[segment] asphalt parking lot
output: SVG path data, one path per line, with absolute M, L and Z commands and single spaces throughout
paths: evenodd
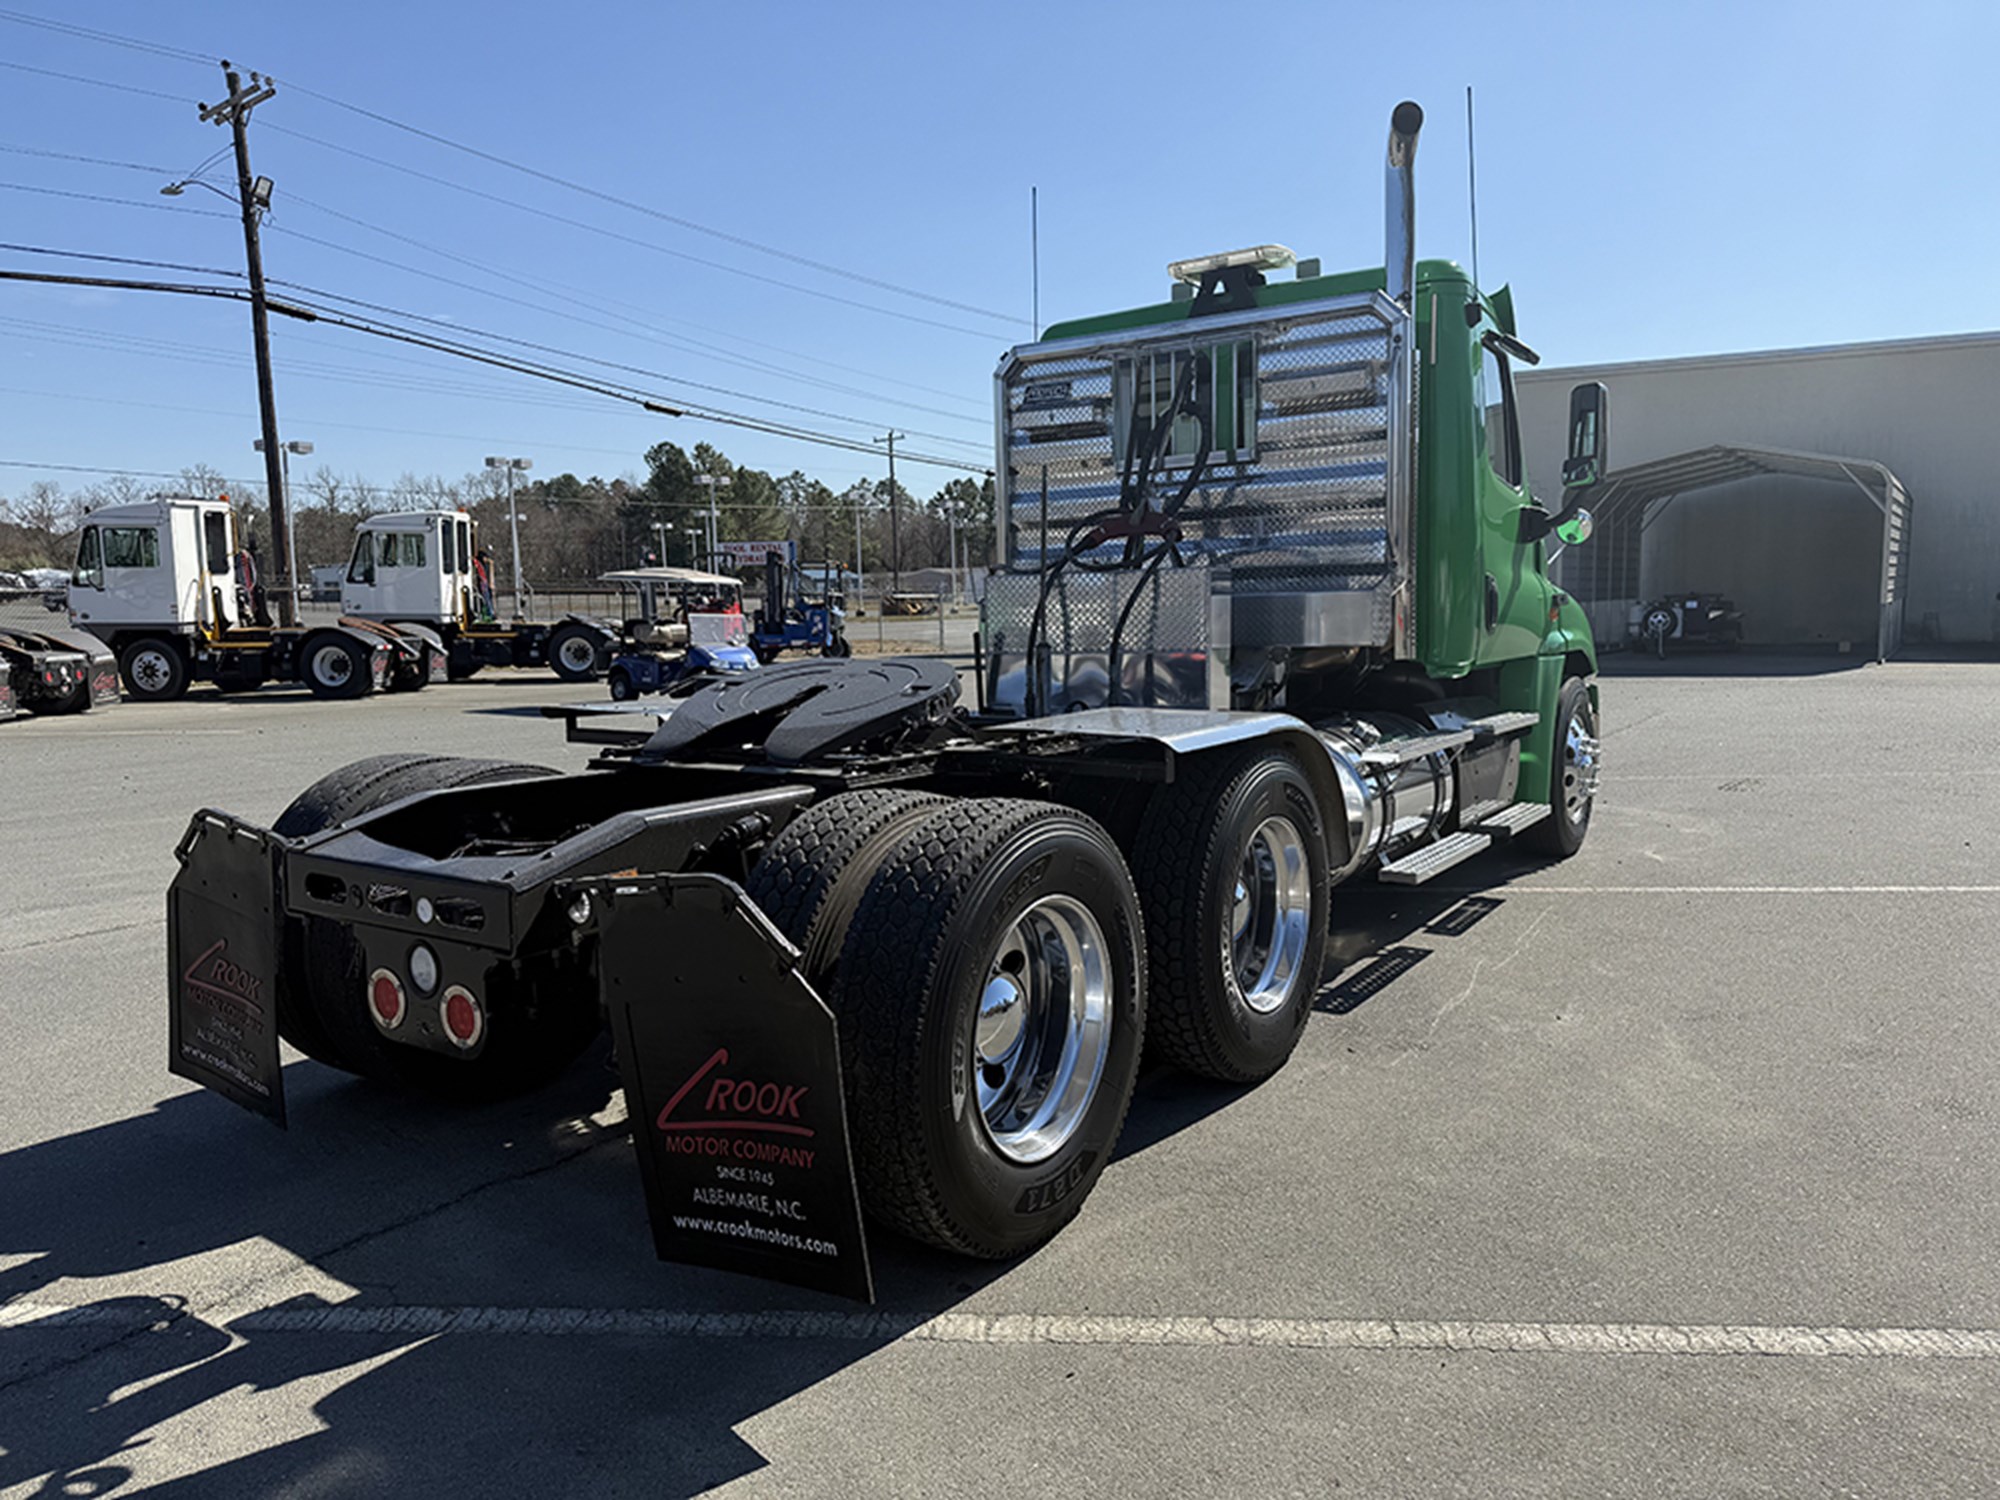
M 544 1095 L 456 1115 L 293 1061 L 285 1135 L 166 1074 L 163 896 L 188 813 L 213 804 L 268 822 L 307 781 L 352 758 L 404 747 L 582 765 L 535 708 L 576 692 L 522 673 L 346 705 L 275 692 L 0 725 L 5 881 L 0 892 L 0 1494 L 447 1495 L 1209 1494 L 1990 1494 L 2000 1466 L 2000 1226 L 2000 665 L 1742 658 L 1604 678 L 1607 781 L 1584 852 L 1560 867 L 1487 856 L 1416 892 L 1363 887 L 1336 894 L 1337 964 L 1292 1065 L 1248 1093 L 1160 1073 L 1143 1080 L 1120 1153 L 1076 1224 L 1024 1263 L 978 1266 L 876 1237 L 877 1309 L 653 1260 L 616 1082 L 598 1052 Z

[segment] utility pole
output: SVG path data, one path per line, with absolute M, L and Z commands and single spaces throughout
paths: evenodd
M 230 96 L 217 104 L 199 106 L 199 118 L 218 125 L 227 124 L 232 128 L 248 273 L 273 549 L 277 556 L 276 590 L 279 606 L 279 624 L 290 626 L 296 622 L 295 574 L 271 366 L 265 290 L 258 230 L 260 212 L 270 204 L 271 180 L 252 177 L 246 128 L 253 108 L 275 96 L 275 84 L 252 71 L 250 88 L 245 89 L 236 70 L 225 60 L 222 64 Z
M 891 535 L 891 553 L 892 593 L 900 593 L 900 558 L 897 493 L 894 457 L 896 440 L 908 436 L 893 430 L 873 441 L 887 444 Z

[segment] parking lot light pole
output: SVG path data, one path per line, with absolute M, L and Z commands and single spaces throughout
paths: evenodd
M 296 454 L 302 456 L 310 455 L 315 449 L 311 441 L 296 440 L 281 443 L 279 449 L 281 475 L 286 496 L 286 530 L 283 543 L 285 569 L 296 595 L 304 585 L 298 573 L 295 533 L 296 508 L 290 502 L 289 477 L 289 455 Z M 260 438 L 253 441 L 253 451 L 264 452 L 264 441 Z
M 521 616 L 523 591 L 518 526 L 518 512 L 515 505 L 515 474 L 532 469 L 532 460 L 525 457 L 503 457 L 487 456 L 484 461 L 488 469 L 505 470 L 507 477 L 507 499 L 512 547 L 512 559 L 514 610 L 517 617 Z
M 719 551 L 719 514 L 717 488 L 730 486 L 733 482 L 732 477 L 727 475 L 696 474 L 693 481 L 707 490 L 709 498 L 708 556 L 707 565 L 711 571 L 716 571 L 716 562 Z

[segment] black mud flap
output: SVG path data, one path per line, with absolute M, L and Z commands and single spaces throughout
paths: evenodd
M 836 1027 L 830 1010 L 796 969 L 798 955 L 735 883 L 715 875 L 691 874 L 589 882 L 572 889 L 590 893 L 600 931 L 600 985 L 614 1033 L 657 1252 L 662 1259 L 749 1274 L 872 1302 L 872 1281 L 851 1160 Z
M 203 1085 L 282 1126 L 286 1124 L 275 994 L 280 949 L 276 859 L 282 843 L 264 830 L 210 809 L 196 815 L 176 852 L 181 867 L 168 892 L 170 1015 L 170 1071 Z

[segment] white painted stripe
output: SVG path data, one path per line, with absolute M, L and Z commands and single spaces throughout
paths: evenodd
M 1439 893 L 1502 896 L 1545 894 L 1657 895 L 2000 895 L 2000 884 L 1943 885 L 1640 885 L 1614 886 L 1521 884 L 1486 886 L 1432 886 L 1428 888 Z
M 226 1324 L 235 1334 L 318 1333 L 424 1337 L 472 1334 L 1028 1345 L 1480 1352 L 1593 1355 L 2000 1359 L 1998 1329 L 1896 1328 L 1280 1318 L 1098 1316 L 948 1313 L 926 1318 L 901 1313 L 783 1311 L 732 1313 L 629 1309 L 389 1306 L 348 1304 L 318 1308 L 278 1307 L 244 1311 Z M 0 1306 L 0 1327 L 143 1326 L 129 1308 L 18 1303 Z

